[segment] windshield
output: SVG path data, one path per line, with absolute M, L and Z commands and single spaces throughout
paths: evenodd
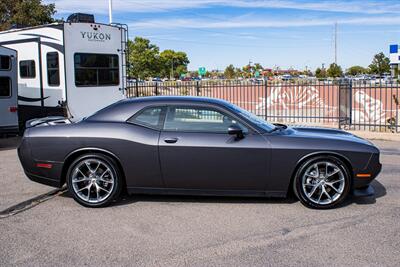
M 243 118 L 244 117 L 251 122 L 260 128 L 261 128 L 268 132 L 276 128 L 274 125 L 268 122 L 252 113 L 244 109 L 232 104 L 228 102 L 228 104 L 229 108 L 235 112 L 240 114 Z

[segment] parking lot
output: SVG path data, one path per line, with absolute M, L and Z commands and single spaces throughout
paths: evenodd
M 128 196 L 111 207 L 99 209 L 90 209 L 80 206 L 64 191 L 57 192 L 52 188 L 32 182 L 25 177 L 18 160 L 16 149 L 18 139 L 0 140 L 0 266 L 109 266 L 113 265 L 128 266 L 326 266 L 400 266 L 400 142 L 386 141 L 373 141 L 381 150 L 382 172 L 373 184 L 376 192 L 375 197 L 363 198 L 350 197 L 340 208 L 324 211 L 307 209 L 294 199 L 233 198 L 221 197 Z

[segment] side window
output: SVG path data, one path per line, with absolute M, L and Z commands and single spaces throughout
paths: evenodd
M 11 82 L 10 78 L 6 77 L 0 77 L 0 98 L 7 98 L 11 96 Z
M 221 133 L 227 133 L 229 127 L 233 125 L 237 125 L 242 128 L 244 132 L 249 131 L 235 119 L 229 116 L 211 108 L 205 107 L 169 107 L 164 127 L 165 130 L 174 131 L 208 132 Z
M 128 120 L 128 122 L 156 129 L 161 129 L 162 119 L 162 115 L 163 111 L 167 108 L 163 107 L 150 107 L 144 109 L 140 111 Z
M 59 86 L 60 84 L 59 65 L 59 56 L 58 52 L 50 52 L 46 54 L 47 58 L 47 73 L 48 85 L 51 86 Z
M 20 77 L 23 78 L 35 78 L 36 76 L 35 61 L 33 60 L 23 60 L 25 61 L 20 61 Z
M 8 56 L 0 56 L 0 70 L 10 70 L 11 68 L 11 58 Z

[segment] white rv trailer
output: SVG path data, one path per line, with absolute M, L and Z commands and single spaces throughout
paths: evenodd
M 72 22 L 68 21 L 34 27 L 8 30 L 0 33 L 0 45 L 16 50 L 18 54 L 18 107 L 21 124 L 30 119 L 48 116 L 64 116 L 77 119 L 87 116 L 104 107 L 125 97 L 126 65 L 126 56 L 127 27 L 121 24 L 115 24 L 111 25 L 91 22 Z
M 19 129 L 18 128 L 17 103 L 17 51 L 0 46 L 0 136 L 12 134 L 17 134 Z

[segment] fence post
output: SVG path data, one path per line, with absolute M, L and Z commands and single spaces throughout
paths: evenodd
M 397 84 L 396 91 L 396 99 L 395 103 L 396 107 L 396 120 L 395 124 L 396 129 L 396 133 L 400 132 L 399 130 L 398 130 L 400 126 L 399 123 L 399 111 L 400 105 L 398 100 L 399 98 L 399 88 Z
M 138 97 L 139 97 L 139 91 L 138 88 L 139 90 L 138 85 L 138 80 L 136 80 L 135 87 L 135 96 Z
M 158 82 L 155 82 L 155 94 L 157 97 L 158 93 Z
M 268 94 L 267 96 L 268 92 L 268 80 L 265 80 L 264 88 L 265 90 L 264 107 L 265 120 L 267 121 L 268 120 L 267 111 L 267 102 Z
M 338 81 L 338 92 L 337 96 L 338 100 L 338 128 L 341 129 L 341 122 L 342 118 L 341 109 L 341 100 L 342 92 L 341 92 L 343 89 L 340 81 Z M 333 83 L 334 85 L 334 82 Z
M 199 81 L 196 81 L 196 88 L 197 96 L 201 95 L 200 94 L 200 85 Z
M 349 93 L 348 100 L 349 105 L 348 109 L 349 115 L 348 113 L 349 119 L 348 123 L 349 125 L 349 129 L 351 129 L 352 123 L 352 99 L 353 95 L 352 94 L 352 87 L 353 83 L 352 80 L 349 80 Z

